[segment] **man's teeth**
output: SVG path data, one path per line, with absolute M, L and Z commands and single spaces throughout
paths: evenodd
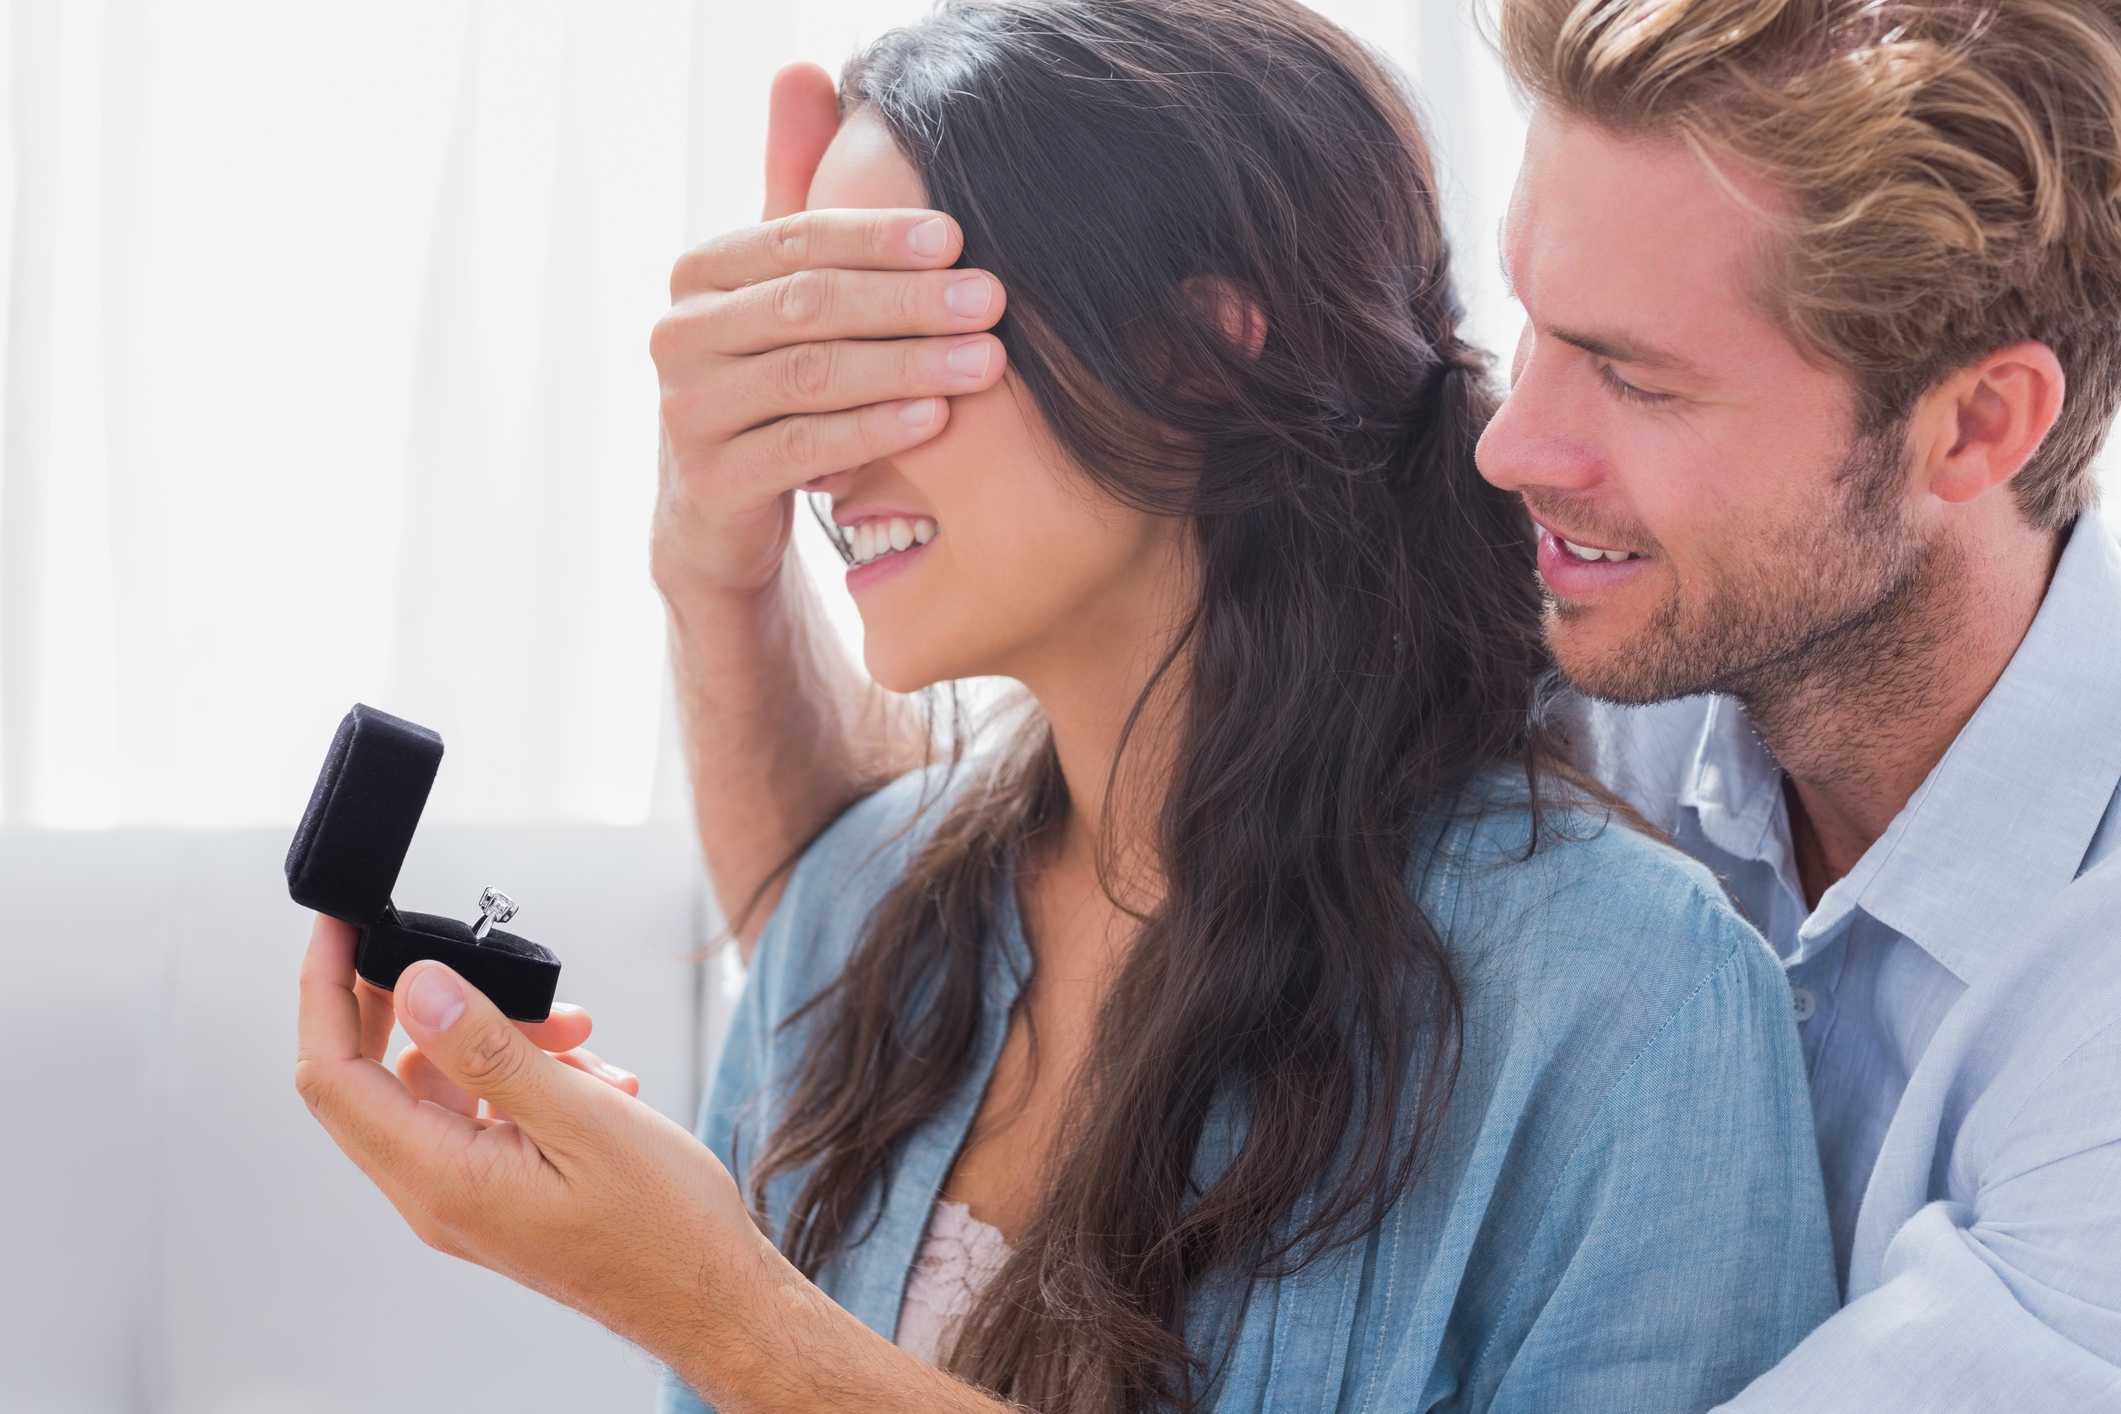
M 874 520 L 862 522 L 847 531 L 847 543 L 856 564 L 866 564 L 886 554 L 904 550 L 916 544 L 925 544 L 935 537 L 938 528 L 936 522 L 925 517 L 910 519 L 902 517 L 894 517 L 887 520 Z
M 1581 546 L 1556 536 L 1557 543 L 1571 556 L 1585 562 L 1623 562 L 1636 557 L 1633 553 L 1625 550 L 1602 550 L 1591 547 Z

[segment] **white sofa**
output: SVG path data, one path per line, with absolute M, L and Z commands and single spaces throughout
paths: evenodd
M 575 1313 L 479 1268 L 428 1250 L 311 1118 L 292 1085 L 297 970 L 310 919 L 284 892 L 285 831 L 0 832 L 0 1019 L 9 1056 L 0 1090 L 0 1409 L 15 1414 L 423 1414 L 652 1408 L 656 1370 L 646 1355 Z M 690 832 L 675 824 L 629 829 L 421 830 L 394 895 L 401 907 L 473 916 L 482 885 L 503 887 L 523 905 L 512 928 L 553 948 L 563 960 L 560 996 L 593 1010 L 592 1048 L 641 1075 L 643 1099 L 690 1127 L 731 989 L 727 959 L 691 962 L 711 907 Z

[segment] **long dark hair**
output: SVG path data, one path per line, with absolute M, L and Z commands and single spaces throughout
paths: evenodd
M 1125 504 L 1190 522 L 1201 591 L 1122 735 L 1122 752 L 1156 685 L 1179 665 L 1175 759 L 1155 822 L 1164 889 L 1104 1002 L 1033 1221 L 963 1328 L 949 1366 L 965 1378 L 1037 1410 L 1194 1409 L 1212 1362 L 1185 1339 L 1186 1300 L 1205 1277 L 1278 1278 L 1373 1227 L 1412 1181 L 1455 1082 L 1465 1005 L 1442 941 L 1414 898 L 1424 821 L 1462 807 L 1475 772 L 1516 764 L 1535 804 L 1556 747 L 1530 709 L 1546 663 L 1527 527 L 1517 504 L 1477 475 L 1473 447 L 1494 407 L 1485 358 L 1461 340 L 1430 153 L 1401 79 L 1355 40 L 1292 0 L 947 0 L 924 22 L 886 34 L 848 63 L 840 84 L 846 110 L 871 104 L 966 239 L 962 263 L 995 272 L 1011 298 L 997 333 L 1039 411 L 1096 487 Z M 981 1021 L 980 955 L 994 940 L 997 871 L 1069 808 L 1049 727 L 1035 709 L 980 766 L 871 916 L 845 971 L 797 1015 L 820 1013 L 782 1116 L 749 1178 L 761 1218 L 768 1177 L 809 1166 L 779 1245 L 806 1274 L 868 1233 L 857 1220 L 906 1139 L 965 1083 Z M 1234 1104 L 1242 1145 L 1205 1192 L 1190 1183 L 1206 1116 L 1222 1096 Z M 1239 292 L 1264 319 L 1263 345 L 1234 340 L 1203 288 Z

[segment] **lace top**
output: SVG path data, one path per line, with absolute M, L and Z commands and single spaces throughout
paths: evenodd
M 973 1217 L 967 1204 L 940 1199 L 932 1209 L 920 1251 L 908 1276 L 894 1343 L 932 1364 L 940 1366 L 954 1345 L 959 1325 L 979 1291 L 1003 1265 L 1011 1250 L 1000 1230 Z

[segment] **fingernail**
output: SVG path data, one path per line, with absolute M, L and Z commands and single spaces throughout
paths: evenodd
M 620 1080 L 632 1078 L 629 1072 L 599 1060 L 596 1064 L 600 1073 L 607 1078 L 614 1080 Z
M 550 1014 L 555 1015 L 572 1015 L 580 1012 L 584 1009 L 580 1005 L 561 1001 L 555 1001 L 550 1004 Z
M 953 312 L 964 317 L 974 317 L 986 314 L 992 303 L 992 283 L 983 277 L 975 276 L 954 282 L 946 290 L 946 302 Z
M 443 968 L 432 967 L 421 970 L 411 983 L 407 1001 L 407 1009 L 414 1019 L 433 1030 L 446 1030 L 465 1010 L 465 999 L 460 988 L 452 976 Z
M 990 364 L 991 350 L 984 339 L 974 339 L 958 345 L 950 350 L 947 356 L 947 362 L 952 370 L 961 376 L 975 379 L 984 375 Z
M 948 237 L 948 224 L 942 217 L 929 219 L 913 228 L 909 236 L 909 245 L 916 254 L 923 256 L 934 256 L 944 250 Z
M 933 399 L 922 399 L 902 405 L 899 415 L 906 425 L 918 427 L 927 425 L 934 420 L 935 411 Z

